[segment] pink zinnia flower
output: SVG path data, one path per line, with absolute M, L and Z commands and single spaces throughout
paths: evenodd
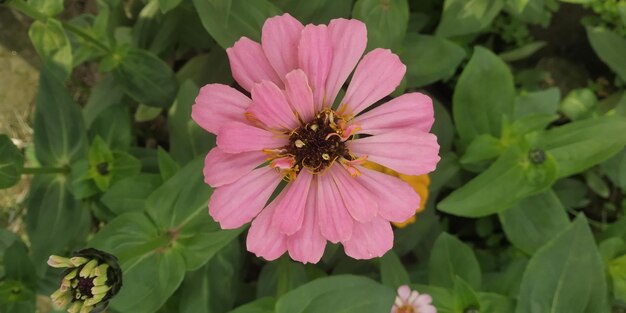
M 416 291 L 412 291 L 407 284 L 399 287 L 397 291 L 398 295 L 392 308 L 390 313 L 436 313 L 437 311 L 435 307 L 431 304 L 432 300 L 431 296 L 427 294 L 420 294 Z
M 401 81 L 406 69 L 398 56 L 386 49 L 376 49 L 368 53 L 359 61 L 366 47 L 367 37 L 365 24 L 357 20 L 335 19 L 327 25 L 303 25 L 289 14 L 267 19 L 263 27 L 261 44 L 243 37 L 227 50 L 233 75 L 240 86 L 251 94 L 251 98 L 235 89 L 222 84 L 210 84 L 202 88 L 193 107 L 192 117 L 201 127 L 217 135 L 217 146 L 206 155 L 204 171 L 205 182 L 215 188 L 209 203 L 209 214 L 225 229 L 238 228 L 254 219 L 248 233 L 247 249 L 266 260 L 274 260 L 287 251 L 294 260 L 317 263 L 323 254 L 327 240 L 336 243 L 341 242 L 348 256 L 361 260 L 381 256 L 393 246 L 393 234 L 389 221 L 402 222 L 413 215 L 420 202 L 419 196 L 408 184 L 399 179 L 360 166 L 366 159 L 405 174 L 418 175 L 433 171 L 439 159 L 436 137 L 429 133 L 434 119 L 431 99 L 420 93 L 405 94 L 365 113 L 363 111 L 392 92 Z M 331 108 L 339 91 L 356 65 L 356 70 L 338 109 Z M 288 182 L 277 197 L 266 206 L 269 199 L 282 180 Z

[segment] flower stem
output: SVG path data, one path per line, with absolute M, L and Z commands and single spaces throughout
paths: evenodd
M 60 174 L 65 174 L 69 172 L 68 168 L 46 167 L 26 167 L 22 169 L 22 174 L 57 174 L 62 173 Z
M 11 0 L 6 4 L 10 7 L 38 21 L 45 22 L 49 17 L 43 14 L 35 9 L 26 2 L 22 0 Z M 98 48 L 105 52 L 111 52 L 111 50 L 108 46 L 104 44 L 87 32 L 81 28 L 69 23 L 65 22 L 61 22 L 64 28 L 72 33 L 77 36 L 91 43 Z

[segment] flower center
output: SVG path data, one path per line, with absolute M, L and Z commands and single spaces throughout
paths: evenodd
M 89 297 L 93 297 L 92 291 L 92 287 L 94 287 L 93 278 L 88 278 L 78 277 L 76 281 L 77 281 L 77 285 L 75 289 L 74 288 L 75 296 L 78 300 L 79 299 L 83 296 Z
M 277 152 L 271 166 L 282 170 L 288 180 L 294 179 L 298 172 L 305 168 L 314 174 L 321 173 L 330 166 L 337 160 L 344 162 L 356 159 L 350 153 L 345 142 L 352 134 L 356 130 L 355 126 L 347 127 L 346 120 L 331 109 L 324 109 L 317 114 L 311 121 L 295 129 L 289 133 L 289 143 L 285 146 L 277 150 Z
M 418 313 L 414 308 L 414 307 L 410 305 L 406 305 L 401 307 L 397 310 L 397 313 Z

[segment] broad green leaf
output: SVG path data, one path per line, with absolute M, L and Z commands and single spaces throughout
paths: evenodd
M 62 24 L 57 19 L 49 19 L 45 22 L 39 21 L 35 21 L 32 25 L 29 31 L 29 36 L 35 48 L 42 59 L 43 66 L 60 81 L 65 81 L 69 76 L 73 68 L 72 53 L 72 46 L 64 31 Z
M 304 265 L 303 264 L 292 261 L 286 257 L 283 257 L 276 262 L 267 262 L 261 271 L 257 284 L 257 297 L 259 298 L 269 296 L 276 297 L 278 298 L 289 291 L 307 282 L 307 277 Z
M 159 164 L 159 171 L 164 181 L 170 178 L 176 174 L 180 168 L 180 166 L 165 150 L 158 146 L 157 152 L 157 156 Z
M 4 263 L 6 274 L 0 282 L 0 309 L 2 312 L 21 313 L 28 313 L 35 312 L 35 306 L 36 302 L 35 298 L 38 278 L 31 260 L 28 258 L 26 246 L 19 240 L 15 240 L 4 252 Z
M 500 155 L 506 148 L 501 144 L 500 140 L 492 136 L 487 134 L 483 134 L 478 136 L 473 139 L 467 148 L 464 154 L 460 160 L 461 164 L 469 164 L 488 160 L 493 159 Z
M 502 8 L 504 3 L 504 0 L 445 0 L 441 19 L 436 30 L 436 35 L 447 37 L 452 37 L 475 34 L 488 27 L 492 21 Z
M 607 65 L 620 77 L 622 81 L 626 81 L 626 59 L 622 56 L 626 55 L 626 38 L 602 27 L 587 27 L 587 36 L 592 47 L 601 60 Z
M 288 12 L 304 24 L 312 23 L 317 24 L 328 24 L 331 19 L 340 18 L 349 18 L 352 10 L 354 0 L 315 0 L 303 1 L 281 0 L 272 0 L 283 12 Z
M 34 127 L 34 144 L 36 157 L 42 165 L 51 166 L 66 166 L 75 161 L 86 156 L 87 148 L 87 138 L 82 115 L 80 108 L 73 100 L 65 86 L 46 70 L 42 70 L 40 77 L 40 83 L 36 101 Z
M 380 266 L 381 280 L 383 284 L 389 287 L 393 288 L 397 288 L 402 285 L 405 285 L 410 283 L 409 275 L 402 262 L 394 250 L 389 250 L 380 260 Z
M 516 313 L 537 312 L 569 313 L 586 312 L 606 312 L 606 284 L 603 265 L 591 232 L 584 217 L 580 216 L 570 226 L 539 249 L 531 259 L 523 277 Z
M 24 158 L 22 154 L 19 150 L 13 143 L 9 137 L 3 134 L 0 134 L 0 189 L 9 188 L 19 182 L 24 162 Z
M 507 0 L 505 7 L 506 12 L 512 15 L 515 19 L 532 24 L 540 24 L 546 28 L 550 21 L 551 13 L 545 0 Z
M 160 10 L 165 14 L 166 13 L 171 10 L 175 8 L 179 5 L 181 4 L 182 0 L 158 0 Z
M 162 60 L 150 52 L 145 50 L 128 47 L 124 47 L 107 56 L 110 60 L 114 78 L 122 87 L 128 95 L 138 102 L 150 106 L 164 108 L 171 106 L 175 98 L 177 90 L 177 82 L 174 74 L 171 68 Z
M 520 200 L 524 198 L 542 191 L 551 186 L 556 179 L 557 171 L 557 165 L 550 154 L 546 152 L 544 161 L 535 165 L 529 158 L 530 153 L 521 151 L 517 146 L 510 148 L 505 152 L 485 171 L 451 194 L 438 204 L 438 209 L 451 214 L 468 217 L 480 217 L 503 211 L 509 208 Z
M 532 92 L 523 92 L 515 98 L 515 103 L 514 113 L 515 119 L 520 119 L 524 117 L 540 114 L 556 114 L 560 101 L 560 91 L 557 87 L 553 87 L 544 90 Z
M 49 16 L 54 16 L 62 12 L 63 12 L 64 2 L 63 0 L 27 0 L 28 4 L 36 10 Z
M 571 120 L 579 120 L 584 119 L 590 116 L 596 105 L 598 101 L 597 98 L 592 90 L 588 88 L 573 89 L 563 100 L 560 105 L 560 111 Z
M 112 170 L 114 159 L 113 153 L 106 142 L 101 137 L 97 136 L 92 142 L 89 151 L 88 159 L 89 161 L 89 173 L 98 188 L 102 191 L 107 190 L 111 182 L 112 176 Z
M 618 116 L 611 117 L 603 117 L 574 122 L 558 127 L 552 128 L 541 135 L 535 144 L 537 148 L 542 149 L 551 154 L 558 166 L 558 177 L 565 177 L 585 170 L 608 159 L 623 149 L 626 144 L 626 136 L 618 136 L 615 134 L 622 134 L 626 133 L 626 118 Z
M 510 261 L 501 269 L 497 272 L 488 272 L 484 274 L 483 284 L 484 288 L 483 289 L 487 291 L 512 297 L 517 297 L 519 291 L 520 283 L 529 259 L 524 256 L 520 256 Z M 514 310 L 509 310 L 507 312 L 511 312 Z
M 464 49 L 458 45 L 442 37 L 412 33 L 408 33 L 404 42 L 404 49 L 400 55 L 407 67 L 407 87 L 419 87 L 427 85 L 443 79 L 448 79 L 455 73 L 456 69 L 465 57 L 466 53 Z
M 47 268 L 46 261 L 50 254 L 65 255 L 77 245 L 83 245 L 83 241 L 91 225 L 91 219 L 90 212 L 77 200 L 70 193 L 67 189 L 68 181 L 66 177 L 58 175 L 37 175 L 32 178 L 27 204 L 28 209 L 26 219 L 27 229 L 31 245 L 32 257 L 39 275 Z
M 231 313 L 275 313 L 274 308 L 276 301 L 274 298 L 267 297 L 265 298 L 261 298 L 241 306 L 229 312 Z
M 466 312 L 470 310 L 475 310 L 480 312 L 481 307 L 476 293 L 472 287 L 465 281 L 459 276 L 455 276 L 454 279 L 453 291 L 454 293 L 454 303 L 455 307 L 458 312 Z
M 205 155 L 211 148 L 215 146 L 215 136 L 201 128 L 190 118 L 191 114 L 191 108 L 194 103 L 199 90 L 197 86 L 188 79 L 181 86 L 175 103 L 170 109 L 168 115 L 168 124 L 170 137 L 170 154 L 178 163 L 185 163 L 200 155 Z
M 162 108 L 157 107 L 153 107 L 142 104 L 140 104 L 135 112 L 134 116 L 134 120 L 137 122 L 145 122 L 153 120 L 159 116 L 163 110 Z
M 116 105 L 112 105 L 101 111 L 93 121 L 88 132 L 91 138 L 99 136 L 106 142 L 111 149 L 127 150 L 129 146 L 133 143 L 132 124 L 130 112 L 128 108 L 125 104 L 120 104 Z
M 171 247 L 177 241 L 173 234 L 158 229 L 144 213 L 126 213 L 114 219 L 98 232 L 91 242 L 92 246 L 117 256 L 124 274 L 124 286 L 111 302 L 111 306 L 116 310 L 122 312 L 149 313 L 155 312 L 174 292 L 182 281 L 186 270 L 184 258 L 177 250 Z
M 569 225 L 569 220 L 564 208 L 557 197 L 551 190 L 525 199 L 514 205 L 509 209 L 499 213 L 499 217 L 504 231 L 509 241 L 516 247 L 528 254 L 531 255 L 538 249 Z
M 223 49 L 213 49 L 207 54 L 200 54 L 190 59 L 176 74 L 177 79 L 181 84 L 185 84 L 188 79 L 196 86 L 203 86 L 209 83 L 220 83 L 229 85 L 234 81 L 230 70 L 228 57 Z M 170 110 L 174 110 L 172 107 Z
M 451 150 L 454 138 L 455 132 L 454 126 L 448 109 L 435 99 L 434 99 L 433 103 L 435 119 L 431 132 L 437 136 L 437 140 L 440 146 L 440 150 L 444 152 Z
M 367 35 L 368 35 L 367 50 L 371 50 L 375 48 L 388 48 L 397 52 L 400 50 L 407 30 L 409 19 L 409 9 L 408 0 L 357 0 L 353 8 L 352 17 L 362 21 L 366 24 L 368 30 Z
M 622 190 L 626 190 L 626 150 L 622 150 L 622 151 L 611 158 L 605 162 L 601 166 L 603 171 L 613 184 L 620 187 Z
M 4 252 L 5 254 L 7 248 L 11 246 L 18 238 L 16 234 L 6 229 L 2 228 L 0 228 L 0 277 L 4 277 L 5 273 L 5 271 L 4 266 L 2 261 L 4 258 Z
M 483 134 L 490 134 L 495 137 L 499 137 L 502 125 L 502 120 L 504 116 L 512 117 L 515 97 L 515 92 L 512 75 L 506 64 L 490 51 L 484 48 L 476 46 L 472 57 L 460 76 L 453 95 L 453 114 L 456 127 L 463 144 L 468 145 L 475 136 Z
M 501 59 L 507 62 L 512 62 L 524 59 L 532 55 L 539 50 L 544 47 L 548 43 L 541 41 L 536 41 L 538 42 L 533 42 L 520 47 L 516 48 L 512 50 L 506 51 L 499 54 L 498 55 Z
M 114 105 L 122 103 L 122 97 L 124 96 L 124 92 L 122 88 L 114 79 L 111 75 L 105 75 L 92 89 L 86 105 L 83 109 L 83 114 L 86 126 L 91 128 L 91 125 L 96 118 L 101 115 L 101 112 Z
M 225 49 L 232 46 L 240 37 L 245 36 L 260 43 L 260 34 L 262 26 L 267 18 L 280 14 L 280 10 L 270 2 L 266 0 L 244 1 L 246 0 L 192 0 L 195 6 L 198 14 L 204 27 L 220 46 Z
M 411 289 L 417 291 L 421 294 L 427 294 L 431 296 L 433 300 L 432 303 L 437 309 L 437 313 L 466 313 L 457 311 L 454 306 L 455 304 L 454 294 L 452 288 L 444 288 L 436 286 L 430 285 L 411 285 Z
M 596 171 L 592 169 L 587 171 L 583 174 L 587 185 L 595 194 L 601 197 L 607 199 L 611 195 L 611 190 L 607 182 L 600 176 L 601 174 Z
M 395 293 L 392 289 L 379 284 L 368 278 L 349 275 L 338 275 L 330 277 L 318 279 L 294 289 L 280 298 L 276 304 L 275 313 L 319 313 L 334 312 L 357 313 L 361 312 L 376 313 L 388 313 L 393 303 L 395 297 Z
M 208 263 L 196 271 L 188 272 L 179 290 L 180 304 L 180 313 L 193 313 L 200 312 L 223 313 L 229 312 L 232 308 L 235 302 L 241 277 L 240 262 L 240 244 L 235 240 L 230 244 L 216 254 Z
M 613 295 L 615 299 L 623 303 L 626 303 L 626 254 L 620 257 L 610 261 L 608 265 L 608 271 L 613 283 Z
M 467 282 L 473 288 L 478 289 L 481 285 L 481 272 L 479 264 L 471 248 L 453 236 L 443 232 L 438 238 L 435 243 L 432 250 L 428 265 L 428 278 L 431 285 L 439 286 L 449 288 L 454 288 L 455 282 L 455 277 L 458 276 Z
M 120 214 L 132 212 L 141 212 L 146 209 L 145 200 L 162 182 L 160 175 L 154 174 L 141 174 L 136 176 L 125 178 L 111 185 L 111 187 L 102 195 L 101 200 L 111 211 L 117 214 Z
M 478 292 L 477 295 L 478 301 L 480 304 L 480 312 L 513 312 L 515 308 L 516 303 L 514 299 L 509 298 L 496 293 L 488 293 Z

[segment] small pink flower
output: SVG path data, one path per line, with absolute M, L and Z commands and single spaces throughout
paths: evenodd
M 201 127 L 217 135 L 217 146 L 207 154 L 204 170 L 205 182 L 215 188 L 209 203 L 209 214 L 225 229 L 238 228 L 254 219 L 247 236 L 247 249 L 266 260 L 274 260 L 287 251 L 294 260 L 317 263 L 323 254 L 327 241 L 343 244 L 346 254 L 358 260 L 381 256 L 393 246 L 393 233 L 389 222 L 402 222 L 413 215 L 420 202 L 419 196 L 408 184 L 397 178 L 362 167 L 365 160 L 378 163 L 401 173 L 419 175 L 433 171 L 439 160 L 437 138 L 429 132 L 434 120 L 431 98 L 419 93 L 405 94 L 364 113 L 367 108 L 390 94 L 401 82 L 406 68 L 397 55 L 386 49 L 375 49 L 361 58 L 366 46 L 367 36 L 365 24 L 357 20 L 335 19 L 327 25 L 304 25 L 288 14 L 267 19 L 263 27 L 261 44 L 243 37 L 227 50 L 233 76 L 242 88 L 251 94 L 251 98 L 230 86 L 210 83 L 202 88 L 193 107 L 192 117 Z M 356 65 L 356 70 L 337 110 L 332 107 L 341 88 Z M 286 186 L 274 200 L 266 204 L 281 181 L 287 181 Z
M 432 300 L 431 296 L 427 294 L 420 294 L 416 291 L 412 291 L 407 284 L 399 287 L 397 291 L 398 295 L 396 298 L 394 305 L 391 310 L 391 313 L 436 313 L 437 311 L 435 307 L 431 304 Z

